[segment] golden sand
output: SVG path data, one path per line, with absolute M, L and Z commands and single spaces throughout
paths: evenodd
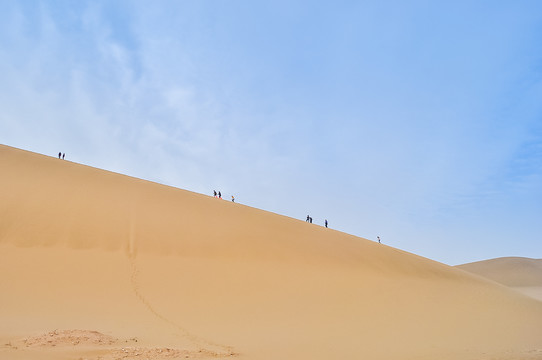
M 0 359 L 155 359 L 218 358 L 302 360 L 335 359 L 458 359 L 542 359 L 542 303 L 480 276 L 361 238 L 231 202 L 0 145 Z

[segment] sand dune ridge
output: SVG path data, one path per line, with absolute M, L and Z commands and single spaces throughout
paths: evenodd
M 480 276 L 364 239 L 294 219 L 207 196 L 0 145 L 0 192 L 0 342 L 6 344 L 20 344 L 21 339 L 37 339 L 59 328 L 58 342 L 82 329 L 104 339 L 138 339 L 137 344 L 128 343 L 123 350 L 112 344 L 107 350 L 91 342 L 56 347 L 40 346 L 1 346 L 0 359 L 66 359 L 163 358 L 237 356 L 248 359 L 327 359 L 331 358 L 410 359 L 538 359 L 542 348 L 542 303 Z

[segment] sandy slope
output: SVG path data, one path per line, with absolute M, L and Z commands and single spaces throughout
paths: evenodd
M 350 235 L 234 203 L 7 147 L 0 146 L 0 359 L 170 359 L 191 358 L 298 359 L 542 359 L 542 303 L 458 269 Z
M 456 267 L 484 277 L 509 287 L 515 290 L 540 300 L 542 300 L 542 259 L 534 259 L 518 257 L 506 257 L 465 264 Z

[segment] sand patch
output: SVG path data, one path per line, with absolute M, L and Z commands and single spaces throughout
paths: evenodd
M 52 347 L 61 346 L 92 345 L 102 345 L 104 346 L 118 344 L 119 339 L 101 333 L 96 331 L 80 330 L 56 330 L 37 336 L 29 337 L 22 340 L 22 344 L 27 347 L 46 346 Z M 137 341 L 136 338 L 130 341 Z
M 127 347 L 113 350 L 99 358 L 100 360 L 135 359 L 175 359 L 198 358 L 214 358 L 233 357 L 237 355 L 234 353 L 227 354 L 223 353 L 217 353 L 212 351 L 204 350 L 193 351 L 165 348 L 137 348 Z
M 31 355 L 33 350 L 38 348 L 52 352 L 60 352 L 67 354 L 69 358 L 85 360 L 114 360 L 151 359 L 155 360 L 166 359 L 203 359 L 233 357 L 239 355 L 233 352 L 217 352 L 205 349 L 190 350 L 166 347 L 155 347 L 135 346 L 140 341 L 136 338 L 121 339 L 95 331 L 85 330 L 55 330 L 36 336 L 32 336 L 4 344 L 3 349 L 13 353 L 30 351 Z

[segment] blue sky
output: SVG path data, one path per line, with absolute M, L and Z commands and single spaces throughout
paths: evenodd
M 0 1 L 0 143 L 50 155 L 66 152 L 66 159 L 206 194 L 220 189 L 228 200 L 232 194 L 241 203 L 303 220 L 309 213 L 319 225 L 327 218 L 332 228 L 373 240 L 379 235 L 386 244 L 451 265 L 502 256 L 542 257 L 542 34 L 542 3 L 535 1 L 343 1 L 329 2 L 305 1 L 146 1 L 65 1 Z

